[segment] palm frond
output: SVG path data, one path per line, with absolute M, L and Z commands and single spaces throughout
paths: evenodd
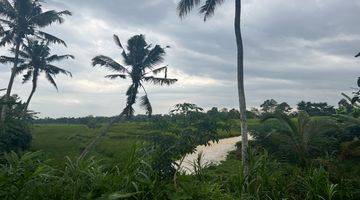
M 155 47 L 150 50 L 148 54 L 145 58 L 143 62 L 143 66 L 146 67 L 150 67 L 150 68 L 162 62 L 163 62 L 165 53 L 165 51 L 160 45 L 156 45 Z
M 14 63 L 15 59 L 14 57 L 2 56 L 0 56 L 0 63 L 5 64 Z
M 264 122 L 271 119 L 274 119 L 280 122 L 284 126 L 291 132 L 297 132 L 297 128 L 296 124 L 292 121 L 290 117 L 285 114 L 281 113 L 267 113 L 269 114 L 265 114 L 261 119 L 262 122 Z
M 66 41 L 64 41 L 61 39 L 57 37 L 42 31 L 37 31 L 38 38 L 39 36 L 40 38 L 45 40 L 51 43 L 57 44 L 61 44 L 65 46 L 67 46 L 65 42 Z
M 18 51 L 19 57 L 21 57 L 23 59 L 30 59 L 31 58 L 29 54 L 30 53 L 28 53 L 24 51 L 20 50 Z M 15 48 L 13 48 L 10 50 L 14 55 L 16 50 L 15 49 Z M 23 45 L 23 49 L 27 48 L 27 46 L 25 45 Z
M 53 55 L 49 57 L 46 59 L 48 62 L 59 61 L 66 59 L 74 59 L 76 58 L 72 55 L 67 54 L 65 55 Z
M 199 5 L 201 1 L 202 0 L 181 0 L 178 4 L 177 8 L 178 14 L 180 18 L 184 18 L 194 7 Z
M 114 34 L 113 37 L 114 40 L 117 45 L 122 49 L 124 49 L 118 36 Z
M 50 25 L 55 22 L 62 23 L 64 22 L 64 18 L 60 16 L 67 14 L 65 15 L 71 15 L 71 12 L 67 11 L 58 12 L 54 10 L 50 10 L 45 12 L 39 13 L 39 14 L 34 16 L 30 19 L 30 23 L 33 24 L 34 24 L 40 27 L 45 27 Z
M 1 35 L 2 37 L 0 41 L 0 46 L 5 46 L 7 44 L 11 43 L 14 39 L 15 34 L 14 33 L 13 31 L 7 30 L 8 31 L 4 31 L 0 33 L 0 37 Z
M 179 80 L 175 79 L 159 78 L 158 78 L 151 76 L 150 77 L 146 77 L 142 78 L 147 82 L 150 82 L 156 85 L 168 85 L 168 86 L 173 84 L 177 82 Z
M 16 75 L 19 75 L 20 74 L 27 69 L 28 69 L 31 67 L 27 64 L 23 64 L 19 65 L 16 69 Z
M 55 81 L 50 73 L 44 73 L 46 74 L 46 78 L 56 89 L 58 92 L 58 88 L 57 85 Z
M 65 15 L 72 16 L 72 12 L 67 10 L 63 10 L 65 11 L 61 11 L 57 13 L 57 14 L 61 16 Z
M 12 4 L 7 0 L 4 0 L 0 1 L 0 15 L 1 15 L 7 18 L 15 19 L 16 17 L 16 11 Z
M 28 82 L 31 78 L 33 74 L 32 75 L 32 70 L 28 70 L 27 72 L 23 77 L 23 83 L 24 83 Z
M 135 112 L 132 106 L 131 105 L 127 105 L 122 112 L 121 115 L 124 115 L 129 118 L 134 115 Z
M 54 65 L 48 64 L 45 66 L 47 68 L 43 69 L 45 72 L 50 74 L 51 75 L 56 75 L 61 73 L 62 74 L 72 77 L 72 73 L 69 71 L 63 69 Z
M 158 69 L 152 70 L 152 72 L 155 76 L 156 75 L 164 71 L 166 71 L 168 66 L 163 66 L 165 67 L 156 68 Z
M 150 117 L 152 114 L 152 107 L 147 95 L 145 95 L 141 97 L 140 100 L 140 106 L 143 107 L 146 111 L 146 115 L 147 113 Z
M 4 19 L 0 19 L 0 25 L 1 23 L 0 27 L 0 31 L 3 32 L 5 30 L 3 26 L 4 25 L 6 25 L 8 27 L 14 26 L 14 23 L 11 21 Z
M 111 58 L 103 55 L 101 55 L 94 57 L 92 60 L 92 64 L 93 66 L 97 66 L 97 65 L 105 67 L 111 69 L 111 70 L 123 73 L 127 72 L 127 69 L 123 66 Z
M 105 78 L 114 79 L 118 78 L 125 79 L 126 79 L 127 76 L 123 74 L 113 74 L 111 75 L 106 75 Z
M 218 6 L 224 2 L 224 0 L 206 0 L 205 4 L 201 7 L 199 13 L 204 15 L 204 21 L 206 21 L 209 17 L 213 16 L 216 8 Z

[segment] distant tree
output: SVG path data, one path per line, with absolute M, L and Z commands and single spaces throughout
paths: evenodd
M 242 0 L 234 0 L 235 11 L 234 28 L 235 32 L 237 48 L 237 78 L 239 103 L 240 115 L 241 128 L 242 140 L 242 151 L 243 173 L 246 178 L 249 174 L 248 149 L 248 128 L 246 114 L 246 102 L 244 84 L 244 62 L 243 43 L 241 29 L 241 16 Z M 177 7 L 179 17 L 183 18 L 191 11 L 196 7 L 200 6 L 199 13 L 203 15 L 205 21 L 210 17 L 214 15 L 215 11 L 219 5 L 220 5 L 226 0 L 208 0 L 204 1 L 198 0 L 180 0 Z M 205 3 L 201 6 L 199 5 L 203 2 Z
M 233 108 L 234 109 L 229 110 L 229 118 L 232 119 L 238 119 L 240 116 L 240 112 L 237 110 Z
M 91 116 L 87 116 L 85 119 L 86 119 L 85 124 L 89 129 L 93 129 L 94 130 L 100 126 L 97 120 L 94 116 L 90 115 Z
M 248 110 L 246 112 L 248 120 L 249 119 L 254 119 L 258 117 L 256 114 Z
M 273 100 L 275 99 L 272 99 L 264 101 L 264 103 L 260 105 L 261 108 L 264 113 L 270 113 L 275 112 L 275 110 L 278 104 L 277 101 Z
M 208 111 L 207 110 L 207 114 L 214 116 L 219 115 L 220 112 L 219 111 L 217 107 L 214 107 Z
M 260 117 L 261 113 L 259 109 L 258 108 L 252 107 L 250 111 L 252 112 L 255 117 L 256 115 L 256 118 Z
M 50 34 L 49 34 L 38 29 L 44 28 L 56 22 L 59 23 L 65 22 L 62 16 L 71 14 L 68 10 L 57 12 L 59 11 L 51 10 L 43 11 L 42 6 L 43 1 L 35 0 L 2 0 L 0 3 L 0 38 L 1 36 L 0 46 L 4 46 L 8 44 L 13 45 L 14 60 L 11 75 L 5 97 L 5 101 L 10 97 L 17 70 L 19 59 L 19 52 L 26 38 L 33 37 L 45 39 L 50 42 L 55 43 L 65 44 L 64 41 Z M 1 121 L 5 121 L 7 105 L 3 105 L 1 112 Z
M 179 114 L 182 115 L 187 115 L 193 112 L 199 112 L 203 111 L 203 108 L 199 107 L 195 104 L 187 103 L 182 103 L 180 104 L 176 104 L 172 110 L 170 112 L 171 115 Z
M 30 94 L 25 104 L 25 109 L 27 109 L 34 94 L 37 88 L 38 77 L 42 73 L 44 73 L 47 80 L 58 90 L 54 77 L 59 74 L 64 74 L 70 76 L 72 76 L 70 72 L 63 69 L 52 64 L 54 62 L 55 62 L 71 58 L 73 59 L 75 57 L 71 55 L 51 55 L 51 51 L 49 46 L 49 42 L 47 41 L 28 40 L 28 44 L 22 46 L 22 50 L 19 50 L 19 65 L 17 68 L 16 74 L 20 74 L 24 71 L 27 71 L 23 78 L 23 83 L 25 83 L 32 79 L 32 89 Z M 14 58 L 0 56 L 0 63 L 14 62 Z
M 288 114 L 290 113 L 292 109 L 290 105 L 288 103 L 284 102 L 279 104 L 278 104 L 275 109 L 275 112 L 280 113 Z
M 128 78 L 131 79 L 131 84 L 126 92 L 127 98 L 127 103 L 121 114 L 111 120 L 109 124 L 102 129 L 97 137 L 91 141 L 87 147 L 83 150 L 79 158 L 80 159 L 84 158 L 90 150 L 94 147 L 96 143 L 101 137 L 105 136 L 109 128 L 120 119 L 124 116 L 128 118 L 132 117 L 134 114 L 133 106 L 136 102 L 140 90 L 143 90 L 144 94 L 140 99 L 140 106 L 144 108 L 148 116 L 151 116 L 152 112 L 152 107 L 144 84 L 149 83 L 162 86 L 165 85 L 171 85 L 178 81 L 177 80 L 168 78 L 167 72 L 168 66 L 159 67 L 160 64 L 163 63 L 165 54 L 165 49 L 159 45 L 154 46 L 145 42 L 145 35 L 136 35 L 130 38 L 127 42 L 127 46 L 123 47 L 118 36 L 114 35 L 113 37 L 116 44 L 122 51 L 122 54 L 124 65 L 121 64 L 109 57 L 102 55 L 97 56 L 92 59 L 92 66 L 101 66 L 115 72 L 116 74 L 107 75 L 106 78 L 113 79 L 118 79 L 116 78 L 124 79 Z M 155 77 L 157 74 L 164 72 L 164 77 Z
M 307 108 L 307 103 L 304 101 L 302 101 L 298 103 L 297 106 L 297 110 L 305 111 Z
M 303 111 L 307 112 L 310 116 L 328 116 L 336 113 L 335 109 L 334 107 L 329 105 L 326 103 L 315 103 L 302 101 L 298 103 L 297 108 L 299 111 Z
M 228 113 L 229 112 L 227 108 L 223 108 L 219 110 L 221 111 L 220 112 L 224 113 Z

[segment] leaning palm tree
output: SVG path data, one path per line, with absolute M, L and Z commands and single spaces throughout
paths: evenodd
M 23 83 L 25 83 L 32 79 L 32 89 L 30 94 L 25 104 L 25 109 L 26 111 L 34 94 L 37 88 L 38 77 L 42 73 L 44 73 L 47 80 L 58 90 L 54 77 L 59 74 L 63 74 L 67 75 L 71 77 L 72 75 L 70 72 L 63 69 L 54 65 L 53 66 L 53 62 L 60 61 L 68 59 L 74 59 L 74 56 L 66 54 L 67 55 L 52 55 L 51 52 L 48 41 L 28 40 L 27 45 L 23 45 L 22 48 L 19 52 L 19 65 L 17 68 L 16 74 L 20 74 L 24 71 L 27 71 L 23 78 Z M 13 62 L 15 59 L 4 56 L 0 57 L 0 62 Z
M 114 40 L 116 44 L 122 51 L 123 64 L 121 64 L 109 57 L 102 55 L 97 56 L 92 59 L 92 65 L 104 67 L 116 73 L 105 76 L 105 78 L 114 79 L 130 79 L 131 83 L 126 93 L 127 99 L 126 105 L 121 114 L 116 117 L 105 127 L 101 130 L 99 135 L 84 149 L 79 158 L 81 159 L 86 156 L 90 150 L 100 138 L 104 136 L 112 125 L 123 116 L 129 118 L 134 115 L 134 110 L 133 106 L 138 98 L 139 91 L 143 91 L 144 95 L 140 97 L 140 106 L 144 108 L 150 117 L 152 113 L 152 107 L 144 84 L 148 83 L 161 86 L 166 85 L 171 85 L 178 81 L 175 79 L 171 79 L 167 77 L 167 66 L 158 66 L 163 63 L 165 54 L 165 49 L 159 45 L 154 46 L 146 42 L 144 35 L 135 35 L 128 40 L 126 47 L 123 47 L 118 36 L 114 34 Z M 163 72 L 165 77 L 154 77 Z
M 19 60 L 19 51 L 24 43 L 24 39 L 30 36 L 48 40 L 49 42 L 58 43 L 65 45 L 64 41 L 52 35 L 39 30 L 56 22 L 60 23 L 64 22 L 63 15 L 72 15 L 68 10 L 58 12 L 54 10 L 43 11 L 40 0 L 0 0 L 0 46 L 11 45 L 14 47 L 14 60 L 10 78 L 6 92 L 5 99 L 10 97 L 16 73 Z M 1 121 L 5 120 L 6 114 L 6 106 L 2 106 L 1 113 Z
M 234 25 L 236 38 L 237 48 L 237 67 L 238 89 L 239 102 L 240 114 L 241 127 L 242 141 L 242 152 L 243 172 L 246 178 L 249 174 L 248 147 L 248 130 L 246 112 L 246 106 L 244 86 L 243 61 L 243 46 L 241 30 L 240 21 L 241 23 L 241 0 L 235 0 L 235 16 Z M 202 6 L 200 5 L 202 1 L 200 0 L 180 0 L 178 7 L 178 13 L 180 18 L 185 17 L 191 10 L 197 6 L 200 6 L 199 12 L 204 16 L 204 21 L 206 21 L 209 17 L 213 16 L 215 11 L 217 7 L 226 0 L 206 0 Z

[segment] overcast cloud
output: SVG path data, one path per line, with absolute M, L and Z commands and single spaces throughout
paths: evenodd
M 237 106 L 235 48 L 235 37 L 233 32 L 234 0 L 227 0 L 217 11 L 215 16 L 204 24 L 197 11 L 181 21 L 176 14 L 176 0 L 48 0 L 45 7 L 59 10 L 66 9 L 72 11 L 74 15 L 68 18 L 63 25 L 55 25 L 46 30 L 67 41 L 68 48 L 53 46 L 55 52 L 74 54 L 77 60 L 65 62 L 58 64 L 73 72 L 73 78 L 58 76 L 59 93 L 42 78 L 39 83 L 39 88 L 32 101 L 31 109 L 40 112 L 40 117 L 83 116 L 89 115 L 108 116 L 120 113 L 125 104 L 125 92 L 129 82 L 121 80 L 105 80 L 106 70 L 90 67 L 90 59 L 99 54 L 103 54 L 120 60 L 120 52 L 112 40 L 112 35 L 117 33 L 124 43 L 130 37 L 136 34 L 144 34 L 150 43 L 172 46 L 167 52 L 166 62 L 171 68 L 168 76 L 180 79 L 177 84 L 169 87 L 154 87 L 148 85 L 151 100 L 155 113 L 167 113 L 172 105 L 182 102 L 191 102 L 207 109 L 214 106 L 232 108 Z M 243 27 L 245 55 L 245 71 L 247 103 L 249 107 L 257 106 L 267 99 L 273 98 L 279 101 L 286 101 L 293 106 L 301 100 L 322 101 L 335 105 L 341 97 L 341 92 L 350 92 L 359 74 L 360 59 L 355 59 L 354 55 L 360 50 L 360 24 L 359 20 L 360 0 L 244 0 Z M 21 77 L 18 77 L 13 91 L 25 99 L 30 91 L 30 84 L 21 85 Z M 0 89 L 6 86 L 10 73 L 10 66 L 0 66 Z M 137 107 L 137 113 L 144 113 Z

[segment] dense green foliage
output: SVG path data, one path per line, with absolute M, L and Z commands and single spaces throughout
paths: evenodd
M 7 102 L 3 96 L 0 100 L 0 106 L 6 104 L 8 107 L 8 113 L 4 122 L 4 123 L 0 124 L 0 155 L 6 152 L 27 150 L 29 148 L 32 137 L 30 131 L 30 127 L 29 120 L 31 117 L 30 113 L 24 113 L 23 110 L 25 105 L 21 102 L 17 96 L 12 96 Z
M 358 118 L 342 115 L 332 117 L 311 117 L 300 114 L 298 121 L 283 114 L 276 119 L 268 119 L 262 123 L 258 120 L 248 121 L 254 136 L 252 146 L 250 177 L 243 177 L 240 169 L 241 163 L 239 150 L 233 153 L 219 166 L 212 166 L 206 170 L 200 163 L 201 157 L 195 162 L 196 170 L 194 175 L 185 175 L 178 171 L 175 161 L 180 160 L 186 154 L 192 152 L 198 144 L 207 144 L 208 141 L 230 136 L 239 135 L 239 121 L 231 119 L 225 110 L 212 109 L 205 113 L 195 109 L 186 109 L 168 116 L 142 121 L 124 121 L 111 128 L 109 133 L 99 144 L 91 154 L 91 158 L 79 161 L 76 158 L 84 146 L 98 133 L 102 123 L 97 128 L 84 125 L 43 125 L 39 124 L 34 126 L 34 139 L 31 149 L 35 151 L 42 150 L 42 152 L 19 154 L 11 153 L 3 157 L 0 176 L 1 197 L 5 199 L 147 199 L 346 199 L 359 199 L 358 168 L 358 140 L 354 140 L 358 135 L 360 126 Z M 316 133 L 316 136 L 304 143 L 297 136 Z M 298 132 L 296 128 L 290 129 L 285 128 L 297 127 L 301 122 L 306 128 L 306 134 Z M 306 165 L 302 164 L 302 159 L 306 159 Z M 290 135 L 284 130 L 293 131 Z M 327 126 L 333 123 L 337 126 Z M 293 140 L 288 136 L 293 136 Z

